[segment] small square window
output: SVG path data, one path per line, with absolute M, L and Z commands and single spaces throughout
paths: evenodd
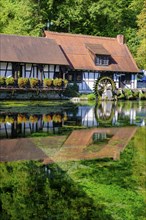
M 102 56 L 96 55 L 95 59 L 95 63 L 96 65 L 105 66 L 109 65 L 109 57 L 107 56 Z

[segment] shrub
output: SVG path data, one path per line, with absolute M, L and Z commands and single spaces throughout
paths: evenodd
M 138 90 L 134 91 L 133 92 L 133 99 L 138 99 L 139 98 L 139 94 L 140 94 Z
M 95 100 L 95 94 L 92 93 L 90 94 L 87 95 L 88 100 Z
M 0 86 L 4 86 L 5 84 L 5 77 L 0 77 Z
M 39 80 L 36 78 L 30 78 L 29 80 L 31 88 L 34 88 L 38 86 Z
M 124 89 L 123 92 L 125 99 L 131 99 L 132 97 L 132 91 L 129 89 Z
M 6 78 L 5 82 L 6 80 L 6 84 L 7 86 L 10 85 L 14 85 L 14 78 L 12 77 L 8 77 L 10 78 Z
M 27 86 L 28 84 L 28 78 L 25 78 L 21 77 L 19 78 L 18 79 L 18 86 L 21 88 L 23 88 Z
M 43 83 L 44 85 L 44 87 L 50 87 L 52 84 L 52 79 L 44 79 Z
M 79 97 L 80 96 L 79 92 L 79 88 L 77 84 L 75 82 L 73 85 L 69 84 L 68 85 L 66 89 L 63 93 L 64 96 L 69 97 Z

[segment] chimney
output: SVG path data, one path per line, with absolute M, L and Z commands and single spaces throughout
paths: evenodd
M 117 40 L 119 44 L 124 44 L 124 35 L 120 34 L 118 35 L 117 36 Z

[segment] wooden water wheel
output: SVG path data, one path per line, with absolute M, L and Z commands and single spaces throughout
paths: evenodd
M 99 99 L 102 98 L 103 94 L 104 94 L 108 91 L 110 91 L 113 97 L 114 93 L 114 92 L 116 88 L 114 81 L 109 77 L 105 76 L 104 77 L 100 77 L 100 78 L 96 80 L 94 87 L 94 92 L 95 96 Z

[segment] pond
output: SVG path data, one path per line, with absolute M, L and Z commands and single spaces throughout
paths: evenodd
M 79 128 L 102 127 L 108 127 L 121 126 L 132 125 L 145 126 L 146 122 L 145 120 L 146 116 L 146 102 L 138 101 L 140 102 L 120 102 L 116 103 L 112 102 L 102 102 L 99 104 L 95 104 L 91 105 L 85 104 L 80 105 L 78 104 L 65 103 L 61 104 L 56 102 L 55 104 L 47 102 L 27 102 L 27 105 L 25 102 L 9 103 L 9 102 L 1 104 L 0 123 L 0 134 L 1 138 L 8 138 L 25 137 L 32 136 L 39 135 L 57 134 L 64 134 L 65 131 L 73 129 L 77 127 Z
M 0 190 L 1 219 L 23 220 L 36 219 L 70 220 L 74 219 L 125 220 L 145 219 L 145 212 L 146 208 L 145 203 L 145 162 L 146 154 L 145 150 L 146 144 L 146 101 L 111 102 L 91 103 L 72 103 L 67 101 L 55 102 L 40 101 L 28 102 L 1 102 L 0 107 L 0 153 L 0 175 L 1 179 Z

